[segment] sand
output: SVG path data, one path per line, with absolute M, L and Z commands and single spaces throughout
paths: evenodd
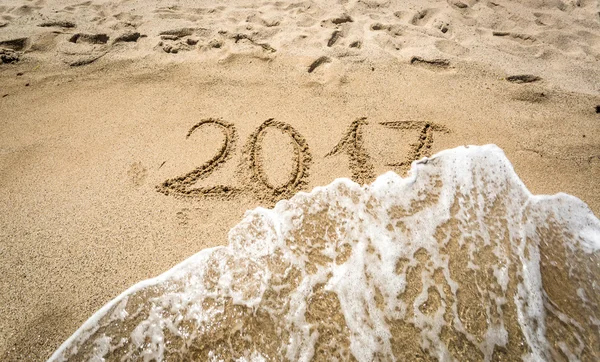
M 91 2 L 7 0 L 0 5 L 0 123 L 0 359 L 4 361 L 44 360 L 99 307 L 138 281 L 157 275 L 205 247 L 225 244 L 228 230 L 240 221 L 245 211 L 260 205 L 271 207 L 275 201 L 346 176 L 365 184 L 389 169 L 405 173 L 411 161 L 453 146 L 494 143 L 502 148 L 529 189 L 536 194 L 566 192 L 582 199 L 599 216 L 600 142 L 600 66 L 600 16 L 597 1 L 531 1 L 395 2 L 391 1 L 325 2 L 203 2 Z M 265 181 L 276 187 L 276 194 L 260 187 Z M 360 148 L 348 147 L 351 138 L 360 140 Z M 209 124 L 193 127 L 210 118 Z

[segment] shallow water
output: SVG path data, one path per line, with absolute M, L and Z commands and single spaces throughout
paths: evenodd
M 155 279 L 139 283 L 103 307 L 51 356 L 50 361 L 235 360 L 239 361 L 380 360 L 577 360 L 592 361 L 600 359 L 600 222 L 581 200 L 568 195 L 534 196 L 527 190 L 500 149 L 494 146 L 470 147 L 448 150 L 414 163 L 407 179 L 390 172 L 363 187 L 347 179 L 339 179 L 328 185 L 278 203 L 273 209 L 260 208 L 247 212 L 243 220 L 229 232 L 229 246 L 204 250 Z

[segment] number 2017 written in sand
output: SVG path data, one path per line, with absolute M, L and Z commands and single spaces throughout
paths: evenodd
M 243 158 L 239 165 L 238 172 L 243 180 L 244 187 L 221 185 L 206 187 L 192 187 L 197 182 L 207 178 L 216 170 L 230 159 L 236 148 L 238 139 L 237 131 L 234 125 L 221 119 L 210 118 L 199 121 L 188 132 L 186 138 L 206 126 L 218 127 L 222 131 L 225 138 L 218 151 L 210 160 L 183 175 L 168 179 L 157 186 L 157 190 L 165 194 L 183 197 L 208 197 L 229 198 L 248 193 L 260 199 L 272 202 L 292 196 L 306 185 L 312 158 L 308 144 L 304 137 L 290 125 L 271 118 L 262 123 L 250 136 L 242 150 Z M 282 185 L 276 186 L 270 182 L 264 170 L 260 154 L 265 132 L 270 128 L 275 129 L 290 137 L 293 148 L 293 169 L 287 181 Z M 325 157 L 329 157 L 343 153 L 347 155 L 353 180 L 361 184 L 369 182 L 374 178 L 374 167 L 364 146 L 363 135 L 363 128 L 369 124 L 365 117 L 354 120 L 341 139 Z M 392 122 L 382 122 L 378 125 L 391 129 L 400 130 L 419 130 L 418 140 L 410 145 L 409 153 L 404 161 L 387 165 L 407 169 L 414 160 L 430 155 L 434 132 L 450 133 L 448 129 L 441 125 L 424 121 L 396 121 Z

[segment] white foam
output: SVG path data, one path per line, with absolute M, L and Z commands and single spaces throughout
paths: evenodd
M 455 148 L 414 163 L 407 179 L 388 171 L 371 184 L 361 187 L 348 179 L 337 179 L 331 184 L 277 203 L 273 210 L 260 208 L 247 212 L 243 220 L 229 232 L 229 246 L 205 249 L 157 278 L 137 284 L 101 309 L 56 351 L 49 361 L 64 361 L 75 355 L 79 359 L 109 358 L 118 352 L 130 359 L 137 355 L 145 361 L 192 353 L 195 344 L 209 345 L 209 360 L 261 361 L 269 359 L 310 360 L 325 349 L 330 338 L 348 340 L 348 348 L 336 345 L 337 353 L 351 354 L 360 361 L 400 359 L 397 343 L 406 343 L 416 351 L 446 360 L 460 357 L 448 333 L 462 339 L 466 352 L 490 361 L 494 353 L 521 351 L 517 355 L 526 360 L 549 360 L 559 348 L 566 355 L 578 356 L 585 351 L 560 340 L 550 344 L 546 331 L 548 295 L 542 286 L 541 261 L 539 231 L 549 227 L 573 255 L 594 255 L 600 248 L 600 222 L 581 201 L 568 195 L 534 196 L 527 190 L 500 149 L 490 145 Z M 259 350 L 267 344 L 258 333 L 264 327 L 265 337 L 288 338 L 273 350 Z M 596 307 L 581 286 L 576 293 L 587 311 Z M 117 328 L 140 315 L 146 316 L 131 328 Z M 216 342 L 223 332 L 230 336 L 227 349 Z M 475 294 L 474 306 L 465 305 L 464 295 Z M 252 324 L 256 316 L 267 316 L 264 326 Z M 470 308 L 484 314 L 483 322 L 469 312 Z M 522 335 L 525 346 L 515 346 L 512 341 Z M 130 302 L 132 295 L 143 295 L 142 302 Z M 325 307 L 312 299 L 325 298 Z M 225 332 L 219 331 L 225 323 L 231 323 Z M 229 304 L 242 308 L 232 313 Z M 589 321 L 599 320 L 597 315 L 589 315 Z M 144 294 L 158 287 L 160 292 Z M 397 340 L 410 335 L 410 341 Z

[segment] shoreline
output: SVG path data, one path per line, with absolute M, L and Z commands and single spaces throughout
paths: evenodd
M 327 80 L 318 85 L 299 71 L 297 64 L 253 63 L 251 58 L 220 68 L 186 64 L 161 71 L 161 78 L 103 70 L 89 79 L 24 85 L 13 82 L 16 96 L 0 100 L 4 118 L 11 121 L 4 124 L 2 196 L 4 201 L 1 237 L 7 249 L 1 262 L 4 280 L 2 301 L 5 333 L 1 349 L 10 361 L 15 344 L 20 345 L 17 356 L 31 349 L 37 357 L 47 356 L 96 310 L 135 282 L 156 276 L 199 250 L 223 243 L 228 230 L 242 217 L 243 211 L 263 204 L 254 198 L 184 200 L 156 192 L 155 186 L 167 179 L 183 174 L 212 158 L 224 138 L 219 128 L 209 127 L 185 139 L 190 128 L 202 118 L 220 117 L 236 126 L 239 138 L 235 151 L 221 169 L 199 184 L 206 186 L 245 182 L 236 176 L 248 138 L 268 117 L 290 124 L 307 142 L 312 157 L 306 189 L 329 183 L 337 177 L 353 177 L 347 156 L 343 153 L 325 158 L 357 117 L 368 117 L 363 136 L 375 177 L 408 156 L 420 130 L 393 130 L 380 123 L 403 121 L 427 121 L 449 128 L 449 133 L 434 131 L 430 153 L 459 145 L 495 143 L 502 147 L 529 189 L 536 194 L 566 192 L 583 199 L 598 216 L 600 201 L 592 180 L 600 178 L 600 157 L 593 158 L 600 137 L 593 97 L 566 93 L 542 85 L 514 84 L 467 68 L 444 74 L 397 63 L 349 71 L 336 79 L 336 74 L 314 74 Z M 273 131 L 265 136 L 263 148 L 269 152 L 265 171 L 274 182 L 285 182 L 293 160 L 288 136 Z M 39 341 L 28 338 L 42 331 L 50 336 Z M 547 99 L 526 98 L 542 92 L 548 94 Z M 280 77 L 282 67 L 287 77 Z

